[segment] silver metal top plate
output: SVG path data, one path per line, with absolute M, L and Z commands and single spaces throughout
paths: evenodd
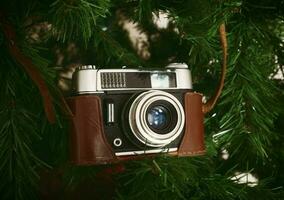
M 133 90 L 139 90 L 162 89 L 192 89 L 192 83 L 191 74 L 186 64 L 173 63 L 169 65 L 163 69 L 152 69 L 146 68 L 130 69 L 126 68 L 120 69 L 96 69 L 95 65 L 90 65 L 82 66 L 78 67 L 74 74 L 72 79 L 73 87 L 74 92 L 78 94 L 91 93 L 101 93 L 106 91 Z M 149 78 L 147 77 L 141 81 L 140 75 L 149 73 Z M 175 84 L 172 84 L 174 78 Z M 155 78 L 156 75 L 159 78 Z

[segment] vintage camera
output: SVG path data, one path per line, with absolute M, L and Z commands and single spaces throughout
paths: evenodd
M 161 153 L 165 153 L 169 155 L 187 156 L 204 154 L 203 119 L 201 95 L 192 91 L 192 84 L 190 71 L 186 64 L 178 63 L 173 63 L 162 69 L 152 69 L 147 68 L 129 69 L 124 67 L 120 69 L 98 69 L 94 66 L 90 65 L 78 67 L 74 73 L 72 78 L 73 90 L 72 94 L 67 101 L 73 113 L 71 121 L 71 159 L 73 163 L 80 165 L 111 163 L 121 160 L 125 160 L 137 158 L 144 156 L 151 156 Z

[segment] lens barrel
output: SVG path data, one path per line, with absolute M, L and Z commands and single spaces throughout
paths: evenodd
M 185 120 L 185 116 L 183 107 L 177 98 L 170 93 L 158 90 L 149 90 L 151 91 L 144 92 L 137 96 L 130 106 L 128 118 L 130 127 L 133 134 L 140 142 L 148 146 L 153 147 L 161 147 L 166 145 L 170 143 L 178 137 L 182 132 L 184 126 Z

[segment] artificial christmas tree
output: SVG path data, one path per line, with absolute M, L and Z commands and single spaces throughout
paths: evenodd
M 126 0 L 122 1 L 96 0 L 12 0 L 0 2 L 0 176 L 0 199 L 179 199 L 249 199 L 283 199 L 283 165 L 284 153 L 282 148 L 283 140 L 283 110 L 284 6 L 284 0 L 239 0 L 225 1 L 203 0 L 196 1 L 190 0 L 163 1 L 155 0 Z M 218 84 L 222 59 L 222 47 L 219 40 L 218 28 L 225 21 L 228 41 L 228 68 L 223 91 L 215 107 L 206 115 L 205 122 L 206 143 L 207 155 L 190 158 L 177 158 L 160 155 L 155 157 L 109 165 L 93 166 L 73 166 L 69 161 L 69 131 L 68 126 L 71 113 L 63 98 L 70 94 L 71 82 L 70 77 L 76 65 L 93 64 L 101 68 L 119 68 L 125 65 L 134 68 L 141 66 L 161 68 L 170 63 L 183 62 L 189 65 L 192 73 L 194 89 L 205 94 L 204 102 L 212 95 Z

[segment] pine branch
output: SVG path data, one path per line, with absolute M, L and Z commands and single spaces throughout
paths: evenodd
M 35 151 L 35 144 L 41 140 L 41 123 L 45 121 L 42 113 L 41 96 L 36 89 L 35 84 L 22 68 L 26 67 L 30 67 L 31 62 L 33 67 L 29 70 L 38 70 L 45 73 L 39 74 L 44 75 L 44 79 L 48 80 L 48 84 L 54 88 L 55 76 L 47 67 L 48 61 L 40 56 L 35 48 L 32 48 L 30 43 L 25 40 L 18 40 L 26 33 L 22 31 L 19 37 L 15 38 L 16 35 L 8 25 L 4 25 L 4 21 L 1 28 L 7 28 L 2 32 L 6 33 L 4 49 L 1 49 L 0 64 L 0 75 L 2 79 L 2 83 L 0 89 L 0 93 L 4 94 L 5 98 L 1 98 L 0 103 L 0 127 L 4 127 L 0 131 L 0 146 L 3 151 L 1 151 L 0 159 L 4 163 L 0 166 L 1 182 L 0 189 L 1 199 L 36 199 L 38 195 L 39 184 L 39 171 L 47 166 L 38 156 L 38 152 Z M 29 63 L 27 66 L 20 66 L 25 63 Z M 6 37 L 12 35 L 12 38 Z M 16 51 L 12 50 L 16 47 Z M 32 75 L 35 75 L 32 71 Z
M 210 170 L 213 164 L 211 160 L 205 157 L 201 158 L 177 158 L 161 157 L 156 159 L 129 163 L 127 166 L 128 171 L 118 177 L 118 181 L 120 184 L 118 199 L 192 199 L 196 200 L 211 199 L 217 200 L 222 199 L 245 199 L 246 192 L 242 189 L 244 186 L 239 185 L 230 180 L 229 177 L 216 174 Z
M 0 105 L 0 144 L 1 148 L 0 159 L 2 161 L 0 167 L 1 180 L 0 189 L 1 199 L 34 199 L 38 195 L 34 192 L 38 189 L 38 182 L 39 178 L 36 171 L 46 165 L 34 154 L 32 144 L 41 138 L 37 124 L 35 123 L 39 113 L 34 114 L 29 108 L 31 105 L 27 106 L 32 101 L 29 97 L 24 95 L 29 95 L 33 98 L 32 93 L 36 93 L 35 88 L 31 89 L 29 80 L 26 76 L 22 76 L 22 71 L 15 67 L 15 63 L 10 63 L 14 65 L 10 65 L 7 61 L 5 66 L 1 61 L 1 71 L 0 75 L 3 82 L 1 89 L 1 94 L 5 94 L 5 98 L 1 98 Z M 40 110 L 40 102 L 34 97 L 33 102 L 33 107 Z M 35 188 L 31 191 L 29 188 Z M 13 82 L 17 79 L 17 83 Z M 10 68 L 6 69 L 8 65 Z
M 152 14 L 155 10 L 156 5 L 154 5 L 156 2 L 152 0 L 140 0 L 139 3 L 137 10 L 138 8 L 138 19 L 141 23 L 145 23 L 148 24 L 152 22 L 152 20 L 153 14 Z
M 108 14 L 110 6 L 110 0 L 98 0 L 100 1 L 84 0 L 75 1 L 69 0 L 57 0 L 50 5 L 51 9 L 49 14 L 52 18 L 51 22 L 53 26 L 53 33 L 57 38 L 63 42 L 74 40 L 82 40 L 86 46 L 93 33 L 95 28 L 97 24 L 97 20 L 100 18 L 104 18 Z
M 108 65 L 108 63 L 115 61 L 116 62 L 121 62 L 128 65 L 129 66 L 139 66 L 142 62 L 136 54 L 125 47 L 124 47 L 117 41 L 111 35 L 108 31 L 103 31 L 99 29 L 96 29 L 96 31 L 94 35 L 94 44 L 95 48 L 100 50 L 101 51 L 97 53 L 98 58 L 100 54 L 104 55 L 108 55 L 108 59 L 104 61 L 103 66 Z
M 231 63 L 227 78 L 227 82 L 223 94 L 223 101 L 220 106 L 223 111 L 223 116 L 220 122 L 222 131 L 228 130 L 222 134 L 218 138 L 219 143 L 228 150 L 232 159 L 238 159 L 240 165 L 245 165 L 245 163 L 257 163 L 268 158 L 267 152 L 271 145 L 270 141 L 275 135 L 273 132 L 273 122 L 278 112 L 276 96 L 277 90 L 273 85 L 269 79 L 269 74 L 275 66 L 273 57 L 271 55 L 270 43 L 262 43 L 264 34 L 260 29 L 257 29 L 255 24 L 247 24 L 240 27 L 238 35 L 243 35 L 232 40 L 239 40 L 240 46 L 231 48 L 238 50 L 231 54 Z M 254 34 L 253 40 L 248 40 L 245 38 L 251 38 Z

